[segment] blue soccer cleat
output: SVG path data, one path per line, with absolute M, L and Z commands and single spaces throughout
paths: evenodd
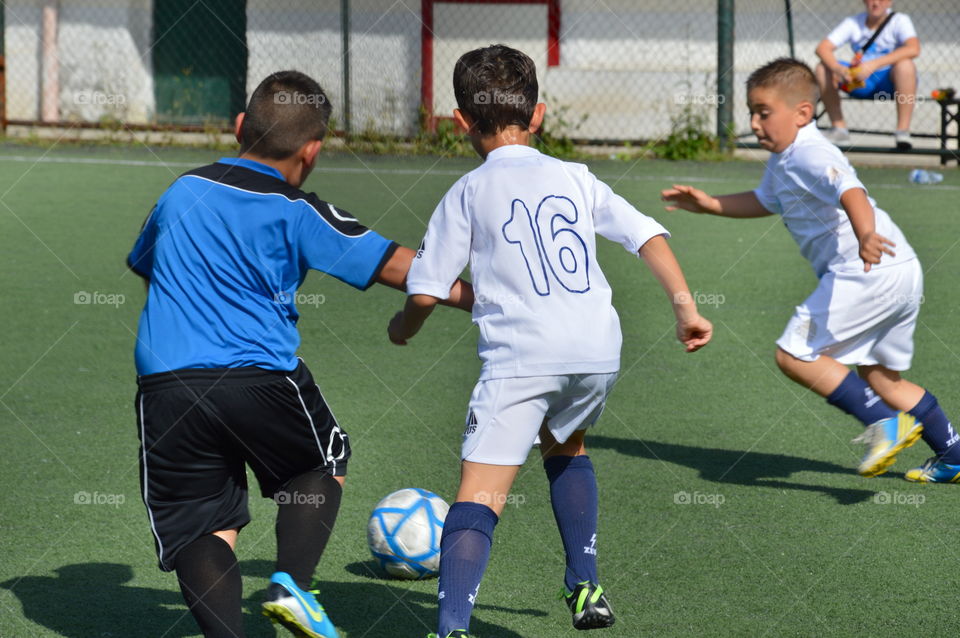
M 960 465 L 954 465 L 939 461 L 935 457 L 931 457 L 920 467 L 911 469 L 907 471 L 904 478 L 908 481 L 914 482 L 935 483 L 960 483 Z
M 317 591 L 305 591 L 299 588 L 287 572 L 275 572 L 271 577 L 267 593 L 267 601 L 262 604 L 262 613 L 273 622 L 282 625 L 299 638 L 338 638 L 338 633 L 323 608 L 316 599 Z
M 900 411 L 896 416 L 873 423 L 859 436 L 852 442 L 862 442 L 868 444 L 868 450 L 857 470 L 859 474 L 866 477 L 872 477 L 885 473 L 895 461 L 897 454 L 917 441 L 920 437 L 923 428 L 921 423 L 908 413 Z

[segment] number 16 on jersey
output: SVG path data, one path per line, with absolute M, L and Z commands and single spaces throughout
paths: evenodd
M 575 204 L 567 197 L 550 195 L 542 199 L 533 215 L 523 200 L 513 199 L 510 217 L 501 229 L 506 242 L 517 246 L 524 260 L 534 289 L 539 296 L 551 295 L 551 280 L 555 280 L 565 290 L 572 293 L 585 293 L 590 289 L 589 274 L 589 253 L 586 242 L 575 230 L 579 217 Z

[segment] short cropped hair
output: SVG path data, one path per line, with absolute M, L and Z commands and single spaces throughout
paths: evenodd
M 793 106 L 805 100 L 816 106 L 820 96 L 819 87 L 813 71 L 804 63 L 793 58 L 783 57 L 774 60 L 756 70 L 748 77 L 746 85 L 748 93 L 755 88 L 767 88 L 776 90 L 782 99 Z
M 241 153 L 249 152 L 265 158 L 280 160 L 290 157 L 306 143 L 315 140 L 321 140 L 325 137 L 332 108 L 329 100 L 319 84 L 304 73 L 287 70 L 273 73 L 263 80 L 251 95 L 241 127 Z
M 460 110 L 470 116 L 475 124 L 476 131 L 483 135 L 491 135 L 511 125 L 528 128 L 539 96 L 535 65 L 532 59 L 520 51 L 501 44 L 497 44 L 473 50 L 460 57 L 455 66 L 453 80 L 456 101 Z

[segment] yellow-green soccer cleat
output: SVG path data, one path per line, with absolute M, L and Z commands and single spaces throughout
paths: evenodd
M 612 609 L 603 592 L 603 588 L 599 585 L 585 581 L 577 584 L 573 591 L 569 592 L 562 588 L 559 597 L 566 603 L 573 615 L 572 619 L 574 628 L 578 630 L 584 630 L 611 627 L 615 621 Z
M 262 613 L 273 622 L 282 625 L 298 638 L 338 638 L 338 633 L 323 608 L 315 598 L 316 591 L 306 591 L 299 588 L 287 572 L 275 572 L 271 577 L 271 582 L 267 591 L 267 601 L 262 604 Z
M 471 638 L 469 634 L 464 630 L 454 630 L 447 635 L 446 638 Z M 433 633 L 429 633 L 427 638 L 439 638 L 437 634 Z
M 873 477 L 884 473 L 892 466 L 898 453 L 916 442 L 919 438 L 923 429 L 922 424 L 911 415 L 901 411 L 896 416 L 873 423 L 859 436 L 852 442 L 862 442 L 868 444 L 868 450 L 858 468 L 858 474 L 867 477 Z
M 905 479 L 912 482 L 933 483 L 960 483 L 960 465 L 954 465 L 939 461 L 935 457 L 931 457 L 920 467 L 908 470 L 905 475 Z

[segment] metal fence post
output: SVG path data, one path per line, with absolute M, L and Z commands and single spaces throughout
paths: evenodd
M 351 133 L 351 101 L 350 78 L 350 0 L 341 0 L 341 25 L 342 35 L 341 39 L 342 47 L 342 69 L 344 134 L 349 137 Z
M 788 37 L 788 42 L 790 57 L 796 59 L 795 50 L 794 32 L 793 23 L 793 13 L 792 11 L 791 0 L 785 0 L 786 25 Z
M 718 0 L 717 11 L 718 20 L 717 97 L 717 134 L 721 148 L 726 149 L 731 147 L 730 141 L 734 130 L 733 105 L 734 53 L 734 8 L 735 0 Z
M 7 124 L 5 98 L 6 81 L 5 68 L 5 2 L 0 5 L 0 134 L 5 134 Z

